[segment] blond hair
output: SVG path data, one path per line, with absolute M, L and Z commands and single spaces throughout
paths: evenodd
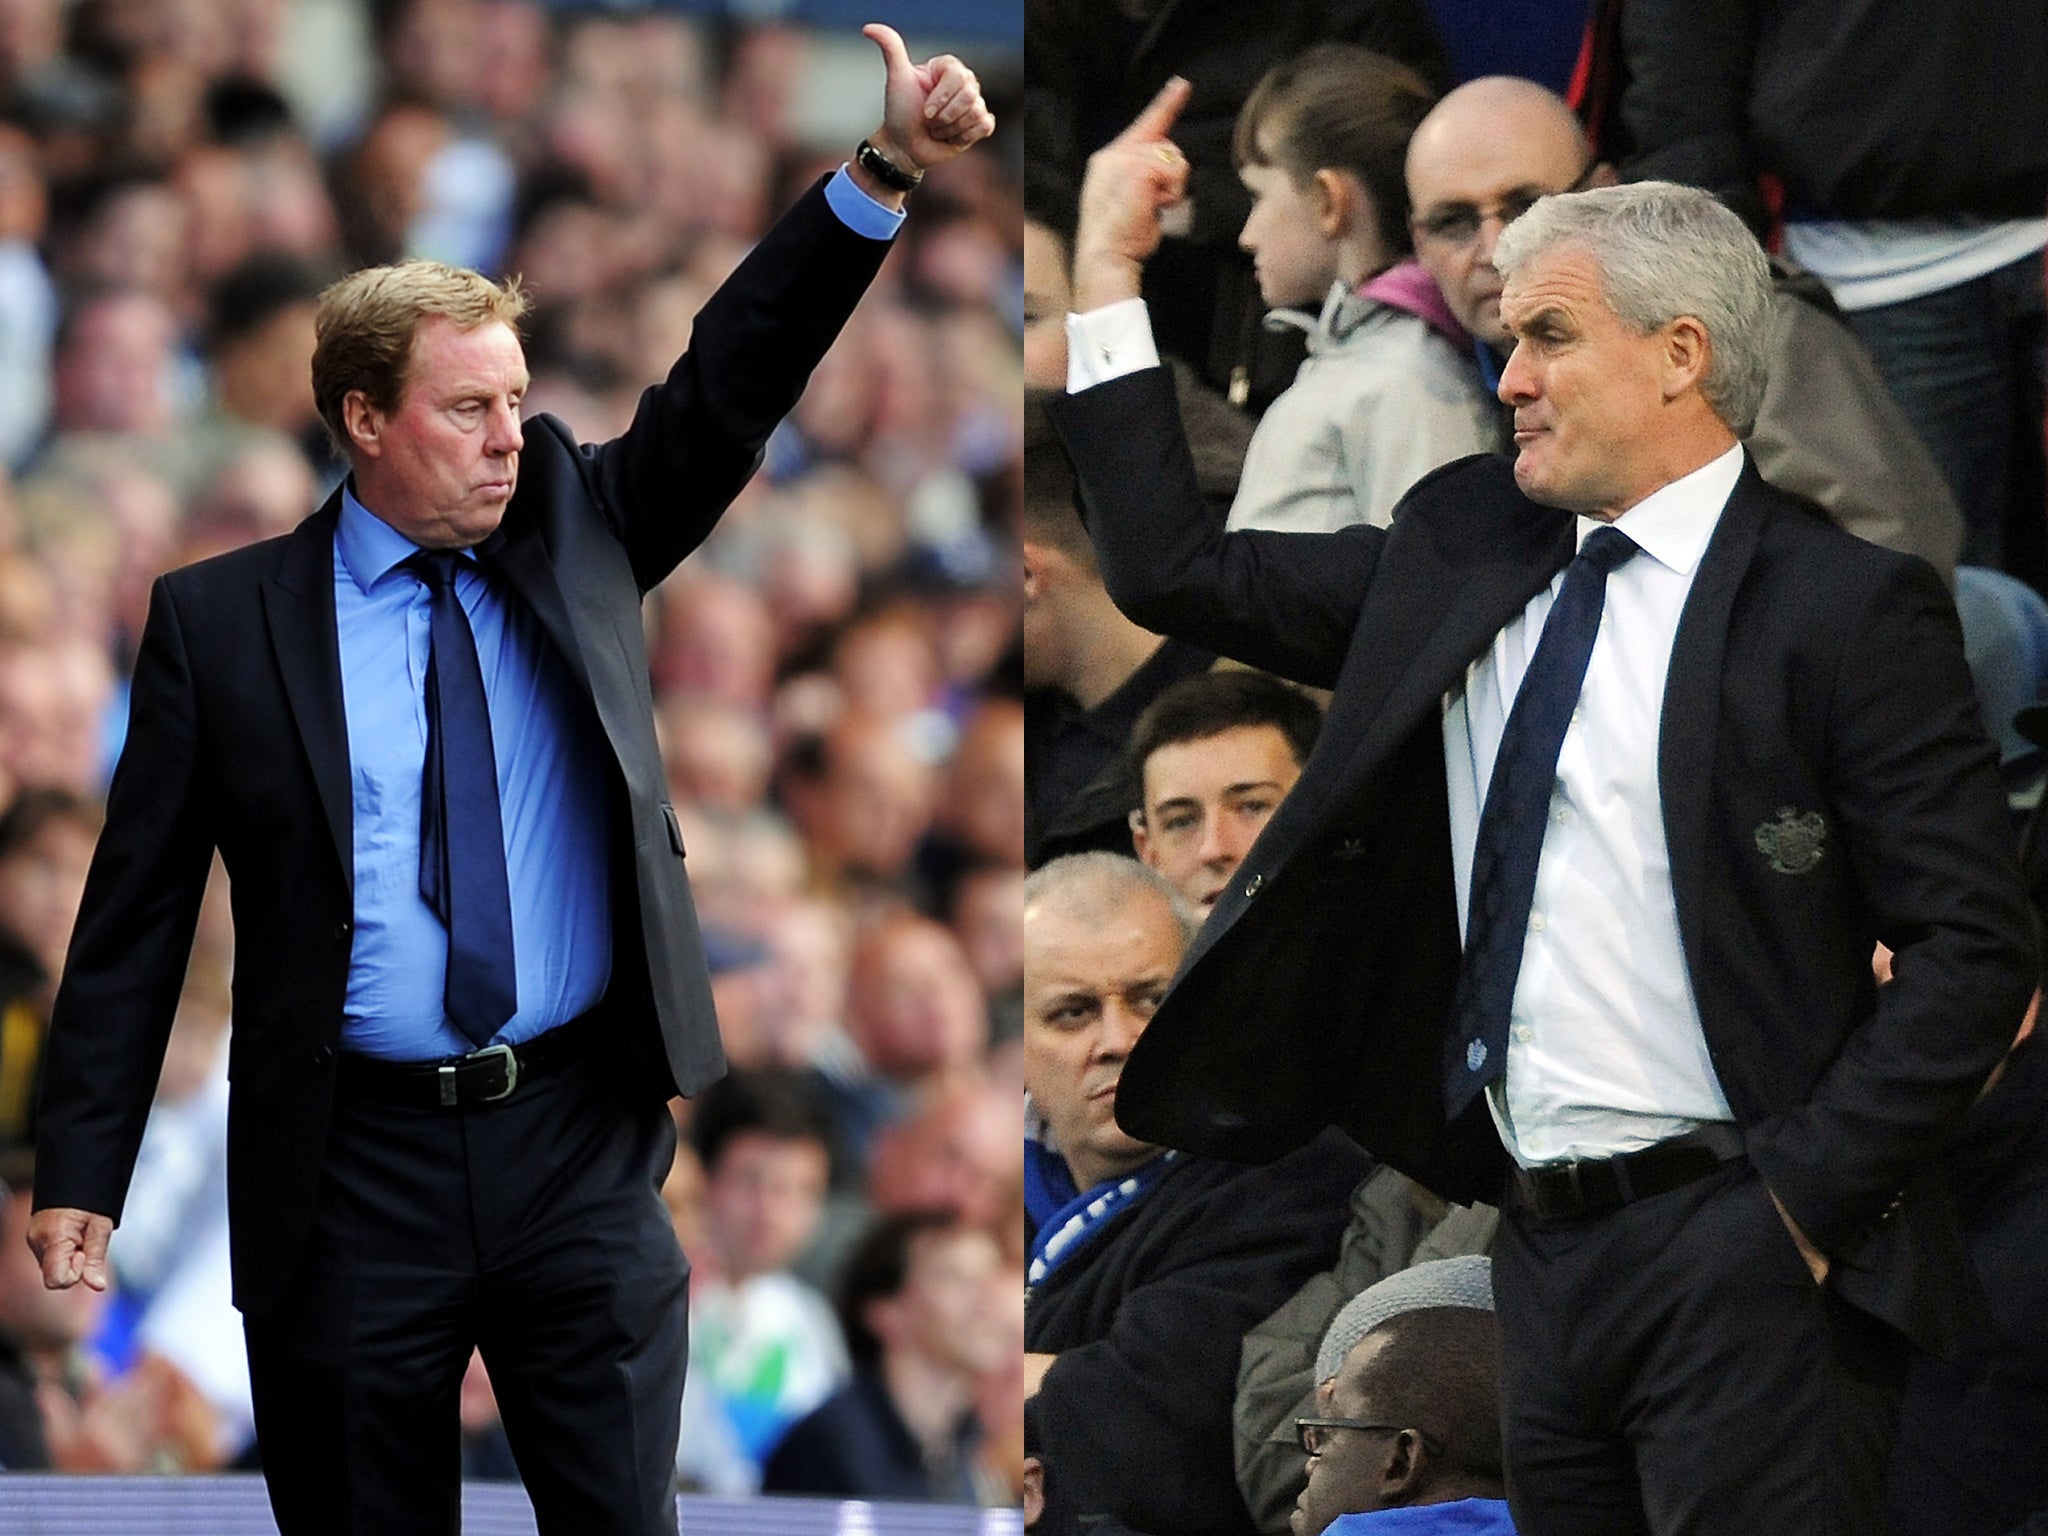
M 361 269 L 333 283 L 321 293 L 316 318 L 316 345 L 311 365 L 316 407 L 335 444 L 346 457 L 351 448 L 342 405 L 350 392 L 359 390 L 378 411 L 396 410 L 408 378 L 415 337 L 422 321 L 441 316 L 466 331 L 494 321 L 515 329 L 531 303 L 516 277 L 501 285 L 476 272 L 434 261 L 414 259 L 395 264 Z

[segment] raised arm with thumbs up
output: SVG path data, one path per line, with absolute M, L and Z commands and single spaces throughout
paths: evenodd
M 910 186 L 927 170 L 952 158 L 991 133 L 995 121 L 981 96 L 977 76 L 961 60 L 949 54 L 936 55 L 921 65 L 912 63 L 900 34 L 886 24 L 870 23 L 862 31 L 881 50 L 886 67 L 884 121 L 863 145 L 882 161 L 879 166 L 864 152 L 849 163 L 849 173 L 864 192 L 890 207 L 902 207 Z

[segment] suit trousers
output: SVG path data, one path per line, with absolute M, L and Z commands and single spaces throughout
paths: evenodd
M 308 1246 L 282 1306 L 245 1320 L 259 1452 L 282 1536 L 457 1532 L 460 1514 L 459 1388 L 474 1347 L 482 1350 L 506 1432 L 544 1535 L 675 1533 L 674 1467 L 687 1348 L 687 1268 L 659 1191 L 675 1152 L 675 1128 L 664 1106 L 627 1090 L 613 1064 L 587 1055 L 495 1102 L 452 1109 L 400 1107 L 337 1094 Z
M 1907 1354 L 1904 1337 L 1816 1285 L 1753 1166 L 1739 1157 L 1706 1178 L 1600 1216 L 1545 1223 L 1511 1196 L 1496 1241 L 1494 1279 L 1502 1342 L 1503 1445 L 1513 1520 L 1524 1536 L 1758 1536 L 1768 1532 L 1867 1533 L 1882 1530 L 1880 1509 Z

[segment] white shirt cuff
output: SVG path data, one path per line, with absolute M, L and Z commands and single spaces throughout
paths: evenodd
M 1139 298 L 1129 298 L 1081 314 L 1069 313 L 1065 320 L 1068 342 L 1068 393 L 1075 393 L 1135 372 L 1161 365 L 1145 302 Z

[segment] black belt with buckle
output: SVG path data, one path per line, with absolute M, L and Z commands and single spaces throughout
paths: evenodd
M 350 1053 L 340 1054 L 337 1067 L 337 1090 L 348 1095 L 401 1107 L 454 1108 L 504 1100 L 525 1082 L 547 1075 L 584 1052 L 593 1033 L 594 1011 L 517 1045 L 495 1044 L 465 1055 L 432 1062 L 396 1062 Z
M 1602 1159 L 1579 1159 L 1512 1170 L 1513 1188 L 1523 1206 L 1543 1220 L 1565 1220 L 1607 1213 L 1640 1199 L 1663 1194 L 1710 1175 L 1743 1152 L 1741 1133 L 1732 1125 L 1712 1124 L 1641 1150 Z

